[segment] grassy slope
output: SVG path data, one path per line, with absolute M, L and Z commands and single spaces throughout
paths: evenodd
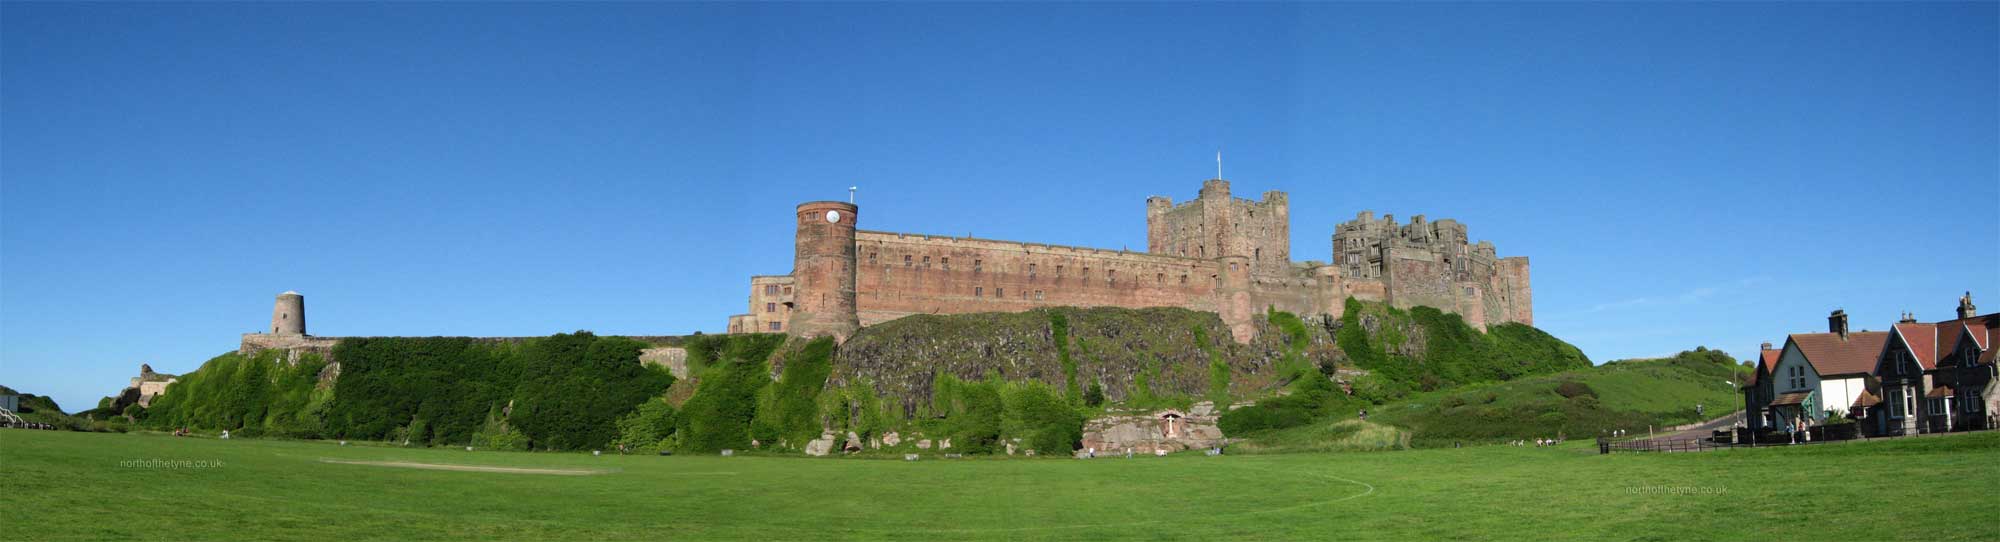
M 1741 382 L 1741 368 L 1719 352 L 1685 352 L 1672 359 L 1618 361 L 1585 369 L 1415 395 L 1375 409 L 1373 420 L 1413 429 L 1418 444 L 1445 445 L 1454 440 L 1492 441 L 1554 436 L 1560 433 L 1573 438 L 1591 438 L 1615 428 L 1644 433 L 1648 425 L 1670 426 L 1719 416 L 1740 408 L 1740 393 L 1729 382 Z M 1596 393 L 1595 399 L 1567 399 L 1555 391 L 1565 381 L 1582 382 Z M 1705 415 L 1696 415 L 1695 404 L 1706 405 Z
M 751 457 L 674 457 L 462 452 L 254 440 L 221 441 L 160 436 L 0 430 L 0 486 L 9 490 L 12 519 L 0 523 L 0 538 L 31 540 L 126 538 L 177 539 L 421 539 L 444 538 L 581 539 L 729 538 L 734 539 L 1324 539 L 1337 536 L 1377 539 L 1879 539 L 1883 538 L 2000 539 L 2000 522 L 1967 520 L 1936 529 L 1929 514 L 1850 515 L 1800 522 L 1797 506 L 1774 505 L 1810 495 L 1814 503 L 1983 502 L 2000 482 L 2000 434 L 1990 433 L 1780 449 L 1732 450 L 1698 454 L 1598 455 L 1579 443 L 1554 449 L 1487 447 L 1380 454 L 1323 454 L 1075 460 L 929 460 L 917 462 Z M 416 470 L 322 462 L 323 458 L 606 470 L 604 475 L 572 476 Z M 217 469 L 165 469 L 120 466 L 130 459 L 217 461 Z M 1826 472 L 1867 472 L 1867 477 L 1828 477 Z

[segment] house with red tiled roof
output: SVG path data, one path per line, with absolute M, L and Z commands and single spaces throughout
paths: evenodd
M 1934 325 L 1907 321 L 1891 326 L 1890 338 L 1878 357 L 1875 371 L 1881 404 L 1877 406 L 1877 413 L 1870 413 L 1875 420 L 1873 431 L 1879 435 L 1899 435 L 1920 433 L 1923 429 L 1924 399 L 1932 387 L 1932 372 L 1935 368 L 1935 349 L 1936 331 Z
M 1871 429 L 1877 434 L 1894 435 L 1987 428 L 1992 422 L 1996 398 L 1993 338 L 2000 327 L 2000 313 L 1978 316 L 1968 293 L 1960 301 L 1956 319 L 1935 323 L 1918 323 L 1910 314 L 1891 328 L 1890 337 L 1876 360 L 1874 392 L 1882 401 L 1870 413 L 1877 418 Z
M 1992 391 L 2000 377 L 1994 362 L 1996 350 L 1992 341 L 2000 335 L 2000 313 L 1978 316 L 1968 293 L 1961 300 L 1957 319 L 1936 323 L 1936 365 L 1933 371 L 1933 390 L 1925 395 L 1932 413 L 1926 421 L 1929 431 L 1959 431 L 1989 428 L 1994 423 L 1993 415 L 2000 412 L 2000 395 Z
M 1768 342 L 1762 345 L 1753 375 L 1743 386 L 1746 422 L 1753 431 L 1793 431 L 1814 425 L 1835 414 L 1861 419 L 1863 430 L 1876 436 L 1981 429 L 2000 424 L 2000 369 L 1996 369 L 1996 340 L 2000 340 L 2000 313 L 1978 316 L 1968 293 L 1960 299 L 1956 319 L 1933 323 L 1919 323 L 1910 312 L 1884 332 L 1849 332 L 1846 312 L 1837 309 L 1829 315 L 1827 333 L 1788 334 L 1784 347 L 1774 350 Z
M 1780 350 L 1773 349 L 1771 343 L 1766 342 L 1760 346 L 1759 359 L 1750 376 L 1741 388 L 1745 401 L 1746 424 L 1754 431 L 1773 426 L 1774 418 L 1767 406 L 1777 397 L 1777 387 L 1776 366 L 1780 356 Z
M 1758 374 L 1753 384 L 1745 387 L 1747 424 L 1754 430 L 1770 429 L 1788 431 L 1815 424 L 1830 415 L 1846 415 L 1868 391 L 1876 357 L 1889 334 L 1885 332 L 1849 332 L 1846 312 L 1836 309 L 1828 318 L 1828 333 L 1789 334 L 1783 349 L 1776 350 L 1762 349 Z

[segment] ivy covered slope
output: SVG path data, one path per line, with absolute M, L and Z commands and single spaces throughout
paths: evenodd
M 1543 437 L 1593 438 L 1620 429 L 1643 434 L 1648 426 L 1665 427 L 1719 417 L 1740 408 L 1741 397 L 1736 387 L 1747 375 L 1747 370 L 1723 351 L 1698 348 L 1668 358 L 1614 361 L 1598 366 L 1511 381 L 1416 395 L 1379 408 L 1371 419 L 1410 429 L 1420 444 L 1444 445 L 1452 441 L 1502 441 Z M 1705 407 L 1698 415 L 1697 404 Z
M 594 449 L 608 446 L 619 436 L 617 421 L 645 402 L 659 398 L 675 380 L 663 367 L 643 365 L 638 358 L 646 343 L 622 337 L 602 337 L 580 332 L 514 342 L 499 342 L 465 338 L 359 338 L 343 340 L 332 353 L 340 362 L 338 371 L 328 371 L 326 361 L 309 354 L 289 363 L 279 350 L 247 356 L 232 352 L 213 358 L 170 388 L 148 408 L 129 413 L 142 425 L 160 429 L 184 427 L 209 430 L 232 430 L 246 436 L 383 440 L 421 445 L 467 445 L 511 449 Z

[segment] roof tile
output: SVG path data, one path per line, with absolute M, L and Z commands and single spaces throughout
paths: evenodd
M 1889 336 L 1889 332 L 1851 332 L 1844 337 L 1836 333 L 1792 334 L 1789 338 L 1822 377 L 1838 375 L 1872 373 L 1879 355 Z

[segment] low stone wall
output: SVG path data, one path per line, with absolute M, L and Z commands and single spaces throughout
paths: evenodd
M 286 350 L 286 361 L 294 363 L 305 353 L 313 353 L 331 361 L 333 349 L 342 338 L 336 337 L 321 337 L 306 335 L 282 335 L 262 333 L 247 333 L 242 335 L 238 353 L 245 355 L 253 355 L 266 350 Z
M 1211 402 L 1201 402 L 1186 411 L 1169 409 L 1149 412 L 1109 415 L 1091 420 L 1085 424 L 1080 454 L 1094 453 L 1100 455 L 1130 453 L 1147 454 L 1219 447 L 1228 443 L 1216 423 L 1220 413 Z M 1234 408 L 1246 405 L 1230 405 Z

